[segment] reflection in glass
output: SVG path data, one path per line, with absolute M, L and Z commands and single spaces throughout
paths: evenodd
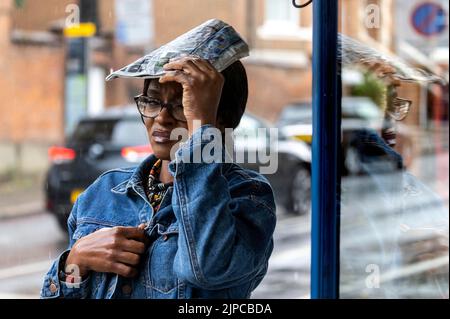
M 342 150 L 340 284 L 340 298 L 449 298 L 448 212 L 448 176 L 449 172 L 448 157 L 448 57 L 445 65 L 433 58 L 429 51 L 420 54 L 430 63 L 426 65 L 402 56 L 396 45 L 387 46 L 386 38 L 401 43 L 408 40 L 401 31 L 396 38 L 386 24 L 378 30 L 367 29 L 363 24 L 359 27 L 360 33 L 352 33 L 350 28 L 353 12 L 347 11 L 348 3 L 342 3 L 342 27 L 347 35 L 340 35 L 342 67 L 364 74 L 358 83 L 343 82 L 343 95 L 365 96 L 374 103 L 379 111 L 371 121 L 357 127 L 348 125 L 347 97 L 342 98 L 342 125 L 343 135 Z M 395 19 L 399 12 L 386 13 L 385 19 Z M 365 104 L 360 101 L 352 107 L 365 109 Z M 402 8 L 402 1 L 394 1 L 398 7 Z M 448 52 L 448 36 L 445 44 Z M 361 5 L 359 10 L 363 11 L 365 7 Z M 432 63 L 437 68 L 429 68 Z M 381 6 L 381 2 L 373 1 Z

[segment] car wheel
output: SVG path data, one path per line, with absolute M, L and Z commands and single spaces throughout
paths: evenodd
M 293 179 L 292 182 L 290 198 L 291 205 L 290 209 L 294 214 L 299 215 L 305 215 L 309 213 L 311 209 L 311 175 L 309 170 L 302 165 L 298 167 Z

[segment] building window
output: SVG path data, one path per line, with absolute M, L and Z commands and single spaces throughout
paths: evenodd
M 312 30 L 311 26 L 306 27 L 301 26 L 300 17 L 300 11 L 293 6 L 291 1 L 267 0 L 264 1 L 265 9 L 264 24 L 258 28 L 258 36 L 263 39 L 274 40 L 272 39 L 287 40 L 312 40 Z
M 266 21 L 271 23 L 288 25 L 293 26 L 298 26 L 299 18 L 298 11 L 293 7 L 289 1 L 283 1 L 281 2 L 277 0 L 266 0 L 265 3 L 266 8 L 265 15 Z

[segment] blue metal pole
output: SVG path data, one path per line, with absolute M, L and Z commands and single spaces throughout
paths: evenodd
M 311 299 L 337 299 L 339 295 L 339 247 L 340 209 L 339 205 L 340 193 L 340 166 L 339 162 L 340 138 L 340 123 L 341 119 L 340 102 L 341 97 L 338 58 L 337 52 L 338 48 L 337 32 L 338 28 L 338 0 L 314 0 L 313 15 L 313 132 L 312 155 L 312 222 L 311 245 Z

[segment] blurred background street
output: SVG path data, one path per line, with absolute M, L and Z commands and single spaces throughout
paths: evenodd
M 256 149 L 275 153 L 278 165 L 275 174 L 266 174 L 273 188 L 277 204 L 278 223 L 274 235 L 275 244 L 267 275 L 253 294 L 253 298 L 309 298 L 311 230 L 311 176 L 313 131 L 312 90 L 312 5 L 300 10 L 286 0 L 0 0 L 0 270 L 0 298 L 38 298 L 43 278 L 51 263 L 67 247 L 66 220 L 77 197 L 103 172 L 113 168 L 135 166 L 153 151 L 132 98 L 142 92 L 142 79 L 104 81 L 110 72 L 130 63 L 209 19 L 216 18 L 231 24 L 249 45 L 251 56 L 241 59 L 248 76 L 249 97 L 245 113 L 235 133 L 235 152 L 247 156 Z M 342 137 L 341 158 L 335 158 L 341 165 L 341 233 L 340 286 L 342 298 L 448 298 L 449 253 L 448 249 L 449 177 L 449 75 L 448 0 L 338 0 L 342 63 Z M 255 163 L 241 163 L 245 168 L 259 170 L 264 164 L 259 157 Z M 274 142 L 267 133 L 271 127 L 277 129 L 278 135 Z

